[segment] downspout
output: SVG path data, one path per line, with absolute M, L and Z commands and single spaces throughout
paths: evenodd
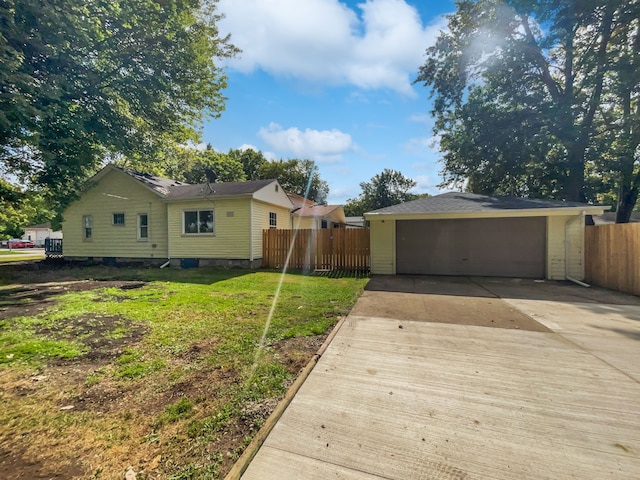
M 171 234 L 170 236 L 169 219 L 169 206 L 170 205 L 166 204 L 167 214 L 167 225 L 166 229 L 167 237 L 167 253 L 168 257 L 166 262 L 159 267 L 162 269 L 170 265 L 171 260 L 170 247 L 170 240 Z
M 564 230 L 565 238 L 565 279 L 584 287 L 588 288 L 591 286 L 586 283 L 574 278 L 569 275 L 569 259 L 570 247 L 569 234 L 568 236 L 569 229 L 575 222 L 580 221 L 584 222 L 585 211 L 583 211 L 574 218 L 568 220 L 565 224 L 565 232 Z M 583 258 L 583 271 L 584 269 L 584 248 L 582 252 Z
M 253 249 L 254 243 L 253 220 L 254 222 L 253 215 L 253 198 L 251 198 L 250 201 L 250 221 L 249 225 L 250 231 L 250 265 L 252 269 L 253 267 L 254 257 L 254 253 Z

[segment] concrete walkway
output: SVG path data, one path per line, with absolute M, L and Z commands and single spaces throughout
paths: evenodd
M 243 479 L 509 479 L 640 478 L 640 299 L 566 284 L 505 280 L 414 277 L 374 277 L 348 318 L 245 472 Z

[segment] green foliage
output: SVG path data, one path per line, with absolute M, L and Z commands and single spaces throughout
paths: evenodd
M 306 197 L 320 204 L 325 204 L 329 191 L 329 187 L 326 181 L 321 179 L 317 165 L 313 161 L 309 160 L 292 159 L 286 160 L 282 160 L 275 161 L 264 162 L 258 169 L 258 177 L 261 179 L 277 179 L 285 191 Z
M 208 182 L 207 171 L 212 172 L 216 178 L 215 182 L 241 182 L 247 180 L 244 172 L 242 163 L 225 154 L 216 153 L 212 148 L 199 153 L 195 161 L 187 172 L 183 176 L 185 182 L 193 184 L 199 184 Z
M 46 199 L 41 194 L 34 192 L 25 192 L 0 178 L 0 239 L 7 238 L 20 238 L 24 232 L 24 227 L 31 225 L 43 223 L 50 220 L 55 217 L 55 213 L 51 209 Z
M 416 80 L 431 88 L 434 100 L 435 132 L 440 138 L 445 186 L 464 187 L 479 193 L 500 193 L 577 201 L 595 201 L 619 192 L 617 207 L 630 211 L 637 198 L 640 176 L 639 147 L 640 141 L 640 84 L 636 73 L 640 65 L 640 3 L 610 1 L 568 2 L 555 0 L 533 1 L 462 0 L 457 3 L 457 12 L 449 17 L 449 29 L 438 37 L 435 46 L 427 50 L 427 59 Z
M 44 2 L 33 0 L 8 0 L 0 4 L 1 33 L 0 43 L 0 167 L 24 181 L 46 186 L 54 199 L 68 199 L 105 158 L 154 159 L 167 144 L 197 140 L 199 128 L 204 118 L 218 116 L 225 106 L 221 91 L 226 85 L 225 74 L 213 61 L 236 54 L 227 37 L 221 39 L 216 28 L 215 0 L 138 0 L 103 2 L 76 0 Z
M 230 149 L 227 155 L 232 159 L 241 163 L 247 180 L 257 180 L 261 179 L 260 174 L 260 169 L 269 161 L 263 156 L 262 152 L 249 148 L 244 150 L 236 149 Z
M 418 198 L 419 196 L 409 191 L 416 186 L 416 182 L 397 171 L 389 169 L 384 169 L 381 173 L 374 176 L 370 182 L 363 182 L 359 184 L 363 192 L 356 199 L 348 199 L 344 207 L 346 216 L 361 216 L 366 212 L 409 201 Z
M 296 159 L 268 161 L 262 153 L 252 149 L 238 150 L 230 149 L 228 153 L 215 152 L 209 144 L 205 151 L 177 146 L 167 147 L 163 161 L 158 164 L 156 171 L 149 171 L 144 165 L 127 160 L 123 165 L 138 168 L 148 172 L 194 184 L 207 183 L 207 170 L 214 174 L 217 182 L 236 182 L 267 179 L 277 179 L 285 191 L 308 197 L 318 203 L 325 203 L 329 192 L 329 187 L 326 181 L 322 180 L 318 168 L 313 161 Z

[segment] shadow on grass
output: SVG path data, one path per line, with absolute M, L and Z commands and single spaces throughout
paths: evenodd
M 206 285 L 254 273 L 257 270 L 224 269 L 209 267 L 186 269 L 128 266 L 87 265 L 50 262 L 36 262 L 16 265 L 3 265 L 0 269 L 0 286 L 13 285 L 17 284 L 24 285 L 88 280 L 97 281 L 140 281 L 144 282 L 161 281 L 201 284 Z
M 363 278 L 370 278 L 370 273 L 367 271 L 357 271 L 334 269 L 336 270 L 299 270 L 294 269 L 285 271 L 287 274 L 305 276 L 333 278 L 354 278 L 358 279 Z M 262 269 L 259 271 L 282 273 L 282 269 Z
M 174 268 L 145 267 L 125 265 L 117 266 L 72 264 L 54 261 L 39 262 L 5 265 L 0 268 L 0 287 L 12 285 L 29 285 L 47 283 L 60 283 L 74 281 L 139 281 L 143 282 L 162 281 L 207 285 L 261 272 L 282 273 L 282 270 L 270 269 L 226 269 L 214 267 L 207 267 L 180 269 Z M 369 271 L 329 270 L 287 270 L 286 274 L 306 276 L 320 276 L 330 278 L 369 278 Z

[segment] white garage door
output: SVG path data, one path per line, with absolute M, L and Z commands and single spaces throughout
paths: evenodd
M 546 217 L 513 218 L 422 220 L 400 220 L 396 222 L 396 270 L 398 274 L 461 275 L 536 278 L 545 278 Z

